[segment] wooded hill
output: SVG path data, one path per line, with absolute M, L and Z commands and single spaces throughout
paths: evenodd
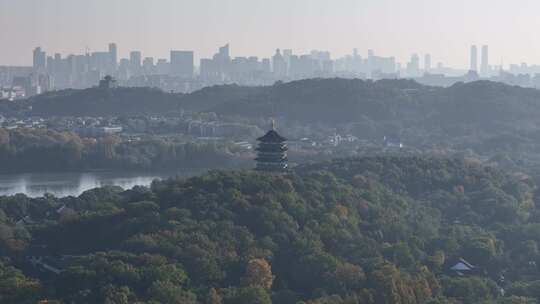
M 404 157 L 377 157 L 372 158 L 348 159 L 302 166 L 287 174 L 277 175 L 245 171 L 228 172 L 216 171 L 191 179 L 173 179 L 154 183 L 150 188 L 139 187 L 126 191 L 115 188 L 103 188 L 89 191 L 76 198 L 59 199 L 51 196 L 35 199 L 19 196 L 0 198 L 0 253 L 4 257 L 0 265 L 0 303 L 33 303 L 43 299 L 56 300 L 60 303 L 199 303 L 251 304 L 266 303 L 294 304 L 299 303 L 371 303 L 376 304 L 425 303 L 535 303 L 540 297 L 540 273 L 537 267 L 539 262 L 540 220 L 537 187 L 531 182 L 518 180 L 497 170 L 451 159 Z M 46 270 L 39 272 L 27 262 L 30 256 L 46 257 L 39 263 L 54 265 L 59 274 Z M 461 257 L 474 266 L 474 272 L 461 276 L 450 269 Z
M 112 89 L 91 88 L 82 90 L 74 90 L 74 89 L 50 92 L 30 98 L 23 103 L 27 108 L 27 115 L 43 116 L 128 116 L 166 114 L 178 113 L 180 111 L 178 103 L 182 96 L 181 94 L 176 94 L 166 93 L 158 89 L 144 88 L 118 88 Z
M 424 86 L 410 80 L 381 80 L 337 79 L 311 79 L 285 83 L 279 82 L 272 86 L 262 87 L 244 87 L 235 85 L 213 86 L 186 95 L 166 93 L 156 89 L 142 88 L 133 88 L 69 90 L 48 93 L 31 98 L 24 103 L 33 109 L 29 112 L 34 115 L 53 116 L 91 116 L 165 114 L 183 109 L 193 111 L 214 112 L 224 115 L 236 115 L 248 117 L 267 117 L 273 113 L 288 119 L 312 123 L 321 122 L 332 123 L 355 122 L 368 118 L 375 121 L 390 120 L 399 122 L 414 121 L 427 124 L 484 124 L 508 122 L 519 120 L 532 120 L 540 114 L 540 91 L 486 81 L 467 83 L 458 83 L 448 88 Z M 3 112 L 8 111 L 3 101 Z

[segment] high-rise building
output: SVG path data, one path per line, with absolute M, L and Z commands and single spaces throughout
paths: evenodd
M 270 73 L 271 71 L 271 62 L 269 58 L 263 58 L 260 64 L 260 70 L 265 73 Z
M 53 62 L 52 65 L 47 69 L 51 70 L 55 77 L 56 79 L 59 75 L 58 74 L 62 72 L 62 59 L 61 54 L 57 53 L 54 56 Z
M 430 54 L 426 54 L 424 58 L 424 68 L 425 72 L 429 72 L 432 68 L 431 63 L 431 56 Z
M 142 64 L 142 67 L 144 74 L 148 75 L 152 75 L 154 72 L 154 58 L 152 57 L 145 57 Z
M 48 72 L 50 75 L 55 72 L 53 70 L 54 64 L 54 57 L 50 56 L 47 56 L 46 59 L 47 74 Z
M 231 45 L 227 44 L 224 46 L 219 48 L 219 55 L 222 59 L 229 60 L 230 60 L 230 46 Z
M 129 59 L 123 58 L 119 60 L 119 62 L 117 71 L 117 75 L 118 79 L 123 80 L 127 80 L 132 76 L 131 73 L 131 64 Z
M 170 51 L 170 75 L 177 76 L 185 78 L 193 78 L 194 70 L 194 51 Z
M 314 50 L 310 52 L 312 59 L 319 61 L 324 61 L 331 60 L 331 55 L 330 53 L 331 52 Z
M 141 66 L 141 52 L 139 51 L 132 51 L 130 54 L 130 74 L 135 76 L 140 74 Z
M 214 54 L 213 58 L 209 61 L 207 60 L 201 61 L 201 75 L 208 78 L 209 77 L 214 78 L 220 81 L 227 79 L 233 71 L 232 70 L 232 64 L 230 54 L 230 47 L 228 43 L 224 46 L 219 48 L 218 53 Z
M 407 65 L 407 73 L 409 77 L 415 77 L 419 76 L 420 72 L 420 60 L 418 55 L 417 54 L 413 54 L 410 61 Z
M 387 73 L 394 73 L 396 68 L 396 63 L 394 57 L 383 57 L 374 55 L 368 59 L 368 70 L 372 78 L 374 74 Z M 419 73 L 419 58 L 417 62 L 418 66 L 417 73 Z
M 273 66 L 273 70 L 274 76 L 280 79 L 286 76 L 287 74 L 287 64 L 281 53 L 282 52 L 278 49 L 277 49 L 275 54 L 272 58 Z
M 168 61 L 166 59 L 162 58 L 160 59 L 158 59 L 156 65 L 156 73 L 159 75 L 166 75 L 170 74 L 170 65 Z
M 287 65 L 287 75 L 290 68 L 290 59 L 293 55 L 293 50 L 291 49 L 284 49 L 282 53 L 284 59 Z
M 487 45 L 484 45 L 482 48 L 482 56 L 481 69 L 481 73 L 484 77 L 485 76 L 489 74 L 489 50 Z
M 36 71 L 44 70 L 46 67 L 46 52 L 42 51 L 41 47 L 38 47 L 34 49 L 33 54 L 33 69 Z
M 213 78 L 217 77 L 218 72 L 216 66 L 216 65 L 213 59 L 204 59 L 204 58 L 200 60 L 200 77 L 205 80 L 213 79 Z
M 478 70 L 478 56 L 477 47 L 476 45 L 472 45 L 470 49 L 470 66 L 469 70 L 477 72 Z
M 114 43 L 110 43 L 108 47 L 109 48 L 109 52 L 111 59 L 112 65 L 113 63 L 114 70 L 116 70 L 118 62 L 117 51 L 117 45 Z
M 293 54 L 293 50 L 291 49 L 287 49 L 283 50 L 283 56 L 285 60 L 286 58 L 286 60 L 292 56 Z

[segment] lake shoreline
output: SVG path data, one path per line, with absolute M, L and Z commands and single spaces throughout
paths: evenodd
M 84 192 L 93 189 L 108 186 L 118 186 L 124 189 L 130 189 L 136 186 L 149 186 L 155 180 L 160 180 L 178 177 L 190 177 L 198 175 L 211 169 L 190 170 L 171 170 L 135 172 L 131 171 L 120 171 L 65 172 L 59 173 L 54 172 L 42 173 L 0 174 L 0 196 L 12 196 L 18 194 L 23 194 L 29 197 L 41 197 L 47 193 L 59 197 L 78 196 Z

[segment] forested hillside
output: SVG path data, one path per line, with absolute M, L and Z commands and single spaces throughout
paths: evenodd
M 540 114 L 540 91 L 486 81 L 467 83 L 458 83 L 448 88 L 423 86 L 411 80 L 383 80 L 337 79 L 310 79 L 285 83 L 277 83 L 273 86 L 261 87 L 244 87 L 235 85 L 213 86 L 186 95 L 166 93 L 155 89 L 143 88 L 119 88 L 110 90 L 95 88 L 83 90 L 68 90 L 48 93 L 31 98 L 24 103 L 29 114 L 41 116 L 88 116 L 166 114 L 177 112 L 181 109 L 199 112 L 212 111 L 222 115 L 231 115 L 249 117 L 268 117 L 272 112 L 287 119 L 300 121 L 306 123 L 337 123 L 362 121 L 368 119 L 375 121 L 393 121 L 399 124 L 415 122 L 423 127 L 428 127 L 432 124 L 476 124 L 483 125 L 509 123 L 518 119 L 532 123 L 534 118 Z M 19 104 L 10 104 L 6 102 L 0 104 L 2 112 L 9 113 L 26 109 Z
M 431 124 L 483 124 L 509 122 L 518 119 L 531 119 L 540 113 L 540 91 L 486 81 L 480 81 L 469 83 L 458 83 L 448 88 L 423 86 L 411 80 L 383 80 L 377 81 L 353 79 L 310 79 L 286 83 L 276 83 L 273 87 L 245 88 L 234 86 L 208 88 L 192 94 L 185 95 L 181 101 L 182 107 L 199 111 L 214 111 L 221 114 L 229 114 L 247 116 L 265 116 L 274 112 L 288 119 L 309 122 L 343 123 L 360 121 L 365 118 L 377 121 L 393 120 L 397 123 L 415 122 L 425 127 Z
M 242 167 L 252 162 L 234 153 L 234 148 L 231 144 L 223 143 L 212 144 L 201 142 L 188 142 L 172 138 L 166 139 L 158 137 L 146 137 L 139 140 L 132 140 L 116 136 L 108 136 L 100 138 L 85 138 L 71 132 L 59 132 L 43 129 L 18 129 L 8 130 L 0 128 L 0 173 L 43 172 L 101 170 L 169 170 L 183 168 L 219 168 Z
M 402 91 L 408 89 L 429 89 L 413 81 L 403 80 L 392 81 L 384 80 L 375 82 L 356 79 L 309 79 L 287 83 L 277 83 L 273 86 L 267 87 L 260 87 L 256 91 L 244 89 L 244 96 L 238 94 L 238 87 L 223 88 L 221 94 L 217 97 L 213 94 L 211 89 L 204 89 L 196 94 L 186 95 L 182 100 L 182 107 L 206 111 L 213 111 L 227 115 L 236 115 L 252 117 L 265 116 L 274 113 L 287 119 L 313 123 L 318 122 L 330 123 L 359 121 L 363 115 L 377 120 L 395 118 L 399 107 L 404 106 L 415 106 Z M 233 93 L 236 98 L 229 98 Z M 416 110 L 409 107 L 410 112 Z
M 156 182 L 149 188 L 139 187 L 126 191 L 114 188 L 101 188 L 84 193 L 80 197 L 59 199 L 51 196 L 35 199 L 20 196 L 0 198 L 0 252 L 3 257 L 0 267 L 0 303 L 33 303 L 42 299 L 57 300 L 61 303 L 276 303 L 378 303 L 535 303 L 540 296 L 540 275 L 537 268 L 539 262 L 540 218 L 536 186 L 528 180 L 519 181 L 499 171 L 457 160 L 408 157 L 379 157 L 340 160 L 298 167 L 295 171 L 280 176 L 249 171 L 226 172 L 214 171 L 199 177 Z M 461 276 L 450 269 L 461 257 L 474 266 L 474 272 Z M 39 271 L 28 262 L 33 255 L 36 266 L 52 265 L 57 272 L 47 270 Z
M 178 102 L 182 95 L 167 93 L 157 89 L 143 88 L 119 88 L 111 90 L 96 88 L 90 88 L 83 90 L 66 90 L 55 92 L 51 92 L 33 97 L 26 101 L 27 106 L 31 107 L 31 110 L 27 113 L 35 116 L 114 116 L 137 115 L 174 114 L 179 112 Z

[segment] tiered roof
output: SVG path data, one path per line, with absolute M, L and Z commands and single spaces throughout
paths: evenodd
M 272 130 L 268 131 L 265 135 L 257 139 L 259 141 L 265 143 L 282 143 L 286 141 L 287 141 L 287 139 L 278 134 L 273 128 Z
M 257 170 L 263 171 L 278 172 L 286 170 L 288 166 L 287 163 L 287 151 L 288 149 L 285 143 L 287 139 L 278 134 L 273 123 L 272 129 L 263 136 L 257 139 L 260 143 L 256 150 L 257 150 L 258 154 L 256 159 L 257 163 Z

